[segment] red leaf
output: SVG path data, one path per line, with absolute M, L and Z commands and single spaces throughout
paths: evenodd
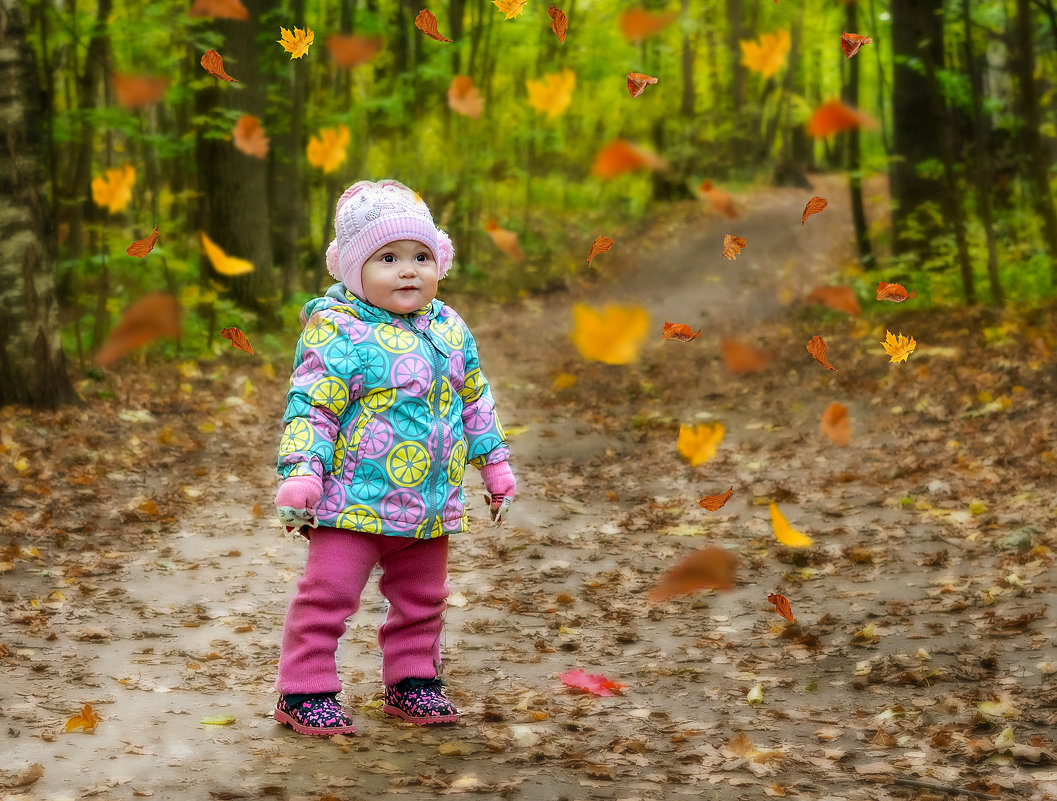
M 770 603 L 774 604 L 778 613 L 791 622 L 795 622 L 791 608 L 790 602 L 782 594 L 770 593 L 767 599 Z
M 613 696 L 613 690 L 619 691 L 627 686 L 610 680 L 603 675 L 588 674 L 581 670 L 577 669 L 568 671 L 559 675 L 559 679 L 567 686 L 585 691 L 598 696 Z
M 224 338 L 230 340 L 233 346 L 253 355 L 254 352 L 245 333 L 236 327 L 230 327 L 222 330 L 220 335 Z
M 883 300 L 895 302 L 901 302 L 906 300 L 915 296 L 914 290 L 908 294 L 906 288 L 897 283 L 886 283 L 879 281 L 876 296 L 876 300 Z
M 140 258 L 144 257 L 153 249 L 159 238 L 159 234 L 157 226 L 155 224 L 152 234 L 145 239 L 135 241 L 126 248 L 126 254 Z
M 842 51 L 847 58 L 853 57 L 862 45 L 872 43 L 872 38 L 854 33 L 843 32 L 841 42 Z
M 733 491 L 732 484 L 725 493 L 718 495 L 709 495 L 699 500 L 699 506 L 710 511 L 715 511 L 724 506 L 731 496 Z
M 688 342 L 700 336 L 701 328 L 695 334 L 687 324 L 670 323 L 665 320 L 662 332 L 662 340 L 676 340 Z

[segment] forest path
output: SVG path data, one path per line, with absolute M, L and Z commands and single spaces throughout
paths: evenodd
M 772 188 L 741 199 L 742 219 L 730 222 L 684 203 L 636 239 L 596 258 L 597 276 L 570 290 L 504 306 L 454 304 L 473 327 L 511 442 L 520 491 L 507 526 L 489 528 L 475 470 L 466 481 L 472 529 L 452 542 L 444 675 L 464 717 L 457 727 L 422 730 L 380 715 L 376 631 L 385 607 L 372 581 L 339 652 L 345 702 L 360 728 L 357 737 L 309 741 L 272 722 L 273 681 L 283 614 L 304 559 L 304 540 L 281 534 L 269 511 L 286 369 L 231 358 L 210 374 L 113 376 L 114 400 L 31 420 L 0 418 L 0 443 L 31 458 L 22 474 L 3 473 L 14 516 L 2 570 L 0 788 L 33 762 L 45 771 L 20 797 L 46 799 L 364 799 L 470 793 L 524 799 L 873 799 L 938 797 L 896 782 L 917 781 L 1039 801 L 1057 796 L 1057 770 L 1028 764 L 1033 736 L 1047 750 L 1056 713 L 1054 624 L 1041 599 L 1052 581 L 1054 486 L 1052 320 L 1002 325 L 1011 347 L 980 355 L 973 346 L 988 320 L 890 313 L 922 343 L 907 364 L 891 365 L 875 344 L 877 323 L 780 304 L 783 287 L 795 299 L 836 271 L 850 256 L 846 189 L 825 177 L 814 188 L 832 204 L 800 226 L 808 191 Z M 634 367 L 584 364 L 567 338 L 575 301 L 642 304 L 651 314 L 651 338 Z M 702 592 L 651 605 L 645 597 L 668 567 L 706 543 L 739 553 L 738 584 L 726 593 Z M 691 469 L 674 450 L 680 422 L 723 422 L 727 433 L 714 459 Z M 719 336 L 733 336 L 771 349 L 775 359 L 763 372 L 731 376 L 719 356 Z M 849 407 L 853 442 L 841 449 L 819 435 L 818 416 L 833 399 Z M 612 697 L 575 694 L 556 678 L 574 667 L 627 685 Z M 816 544 L 794 552 L 775 544 L 767 512 L 770 499 Z M 103 717 L 91 737 L 61 727 L 87 701 Z M 705 328 L 692 343 L 660 342 L 662 319 Z M 815 365 L 803 346 L 816 332 L 826 337 L 837 374 Z M 995 754 L 994 739 L 1008 723 L 1025 749 L 1016 757 Z M 718 256 L 724 232 L 745 236 L 748 245 L 734 263 Z M 734 496 L 719 512 L 704 512 L 696 500 L 734 485 Z M 765 600 L 770 591 L 788 596 L 798 622 L 788 625 Z M 560 372 L 578 376 L 572 388 L 551 388 Z M 745 694 L 758 684 L 765 700 L 749 706 Z

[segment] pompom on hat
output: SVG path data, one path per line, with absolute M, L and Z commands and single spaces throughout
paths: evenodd
M 391 179 L 376 182 L 360 181 L 348 188 L 337 201 L 334 220 L 335 238 L 327 249 L 326 260 L 329 273 L 356 296 L 365 300 L 362 282 L 362 266 L 372 254 L 387 243 L 405 239 L 420 242 L 431 250 L 438 266 L 438 279 L 443 278 L 453 264 L 454 248 L 447 234 L 436 227 L 426 203 L 406 185 Z

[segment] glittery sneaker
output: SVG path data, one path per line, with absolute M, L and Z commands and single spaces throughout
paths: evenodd
M 382 711 L 387 714 L 399 717 L 406 721 L 420 725 L 454 723 L 459 720 L 458 711 L 443 693 L 443 681 L 438 678 L 428 679 L 408 678 L 395 685 L 385 687 Z
M 356 730 L 351 719 L 343 711 L 336 699 L 336 693 L 308 695 L 284 695 L 279 698 L 274 714 L 275 720 L 301 734 L 313 736 L 329 736 L 337 734 L 354 734 Z

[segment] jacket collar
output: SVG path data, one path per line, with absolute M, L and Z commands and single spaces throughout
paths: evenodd
M 336 283 L 327 290 L 325 296 L 339 300 L 342 306 L 349 307 L 357 318 L 368 322 L 391 323 L 398 319 L 404 319 L 410 325 L 421 329 L 440 314 L 443 304 L 440 300 L 434 298 L 430 304 L 404 315 L 398 315 L 376 306 L 358 297 L 346 288 L 343 283 Z M 424 326 L 420 322 L 422 317 L 426 322 Z

